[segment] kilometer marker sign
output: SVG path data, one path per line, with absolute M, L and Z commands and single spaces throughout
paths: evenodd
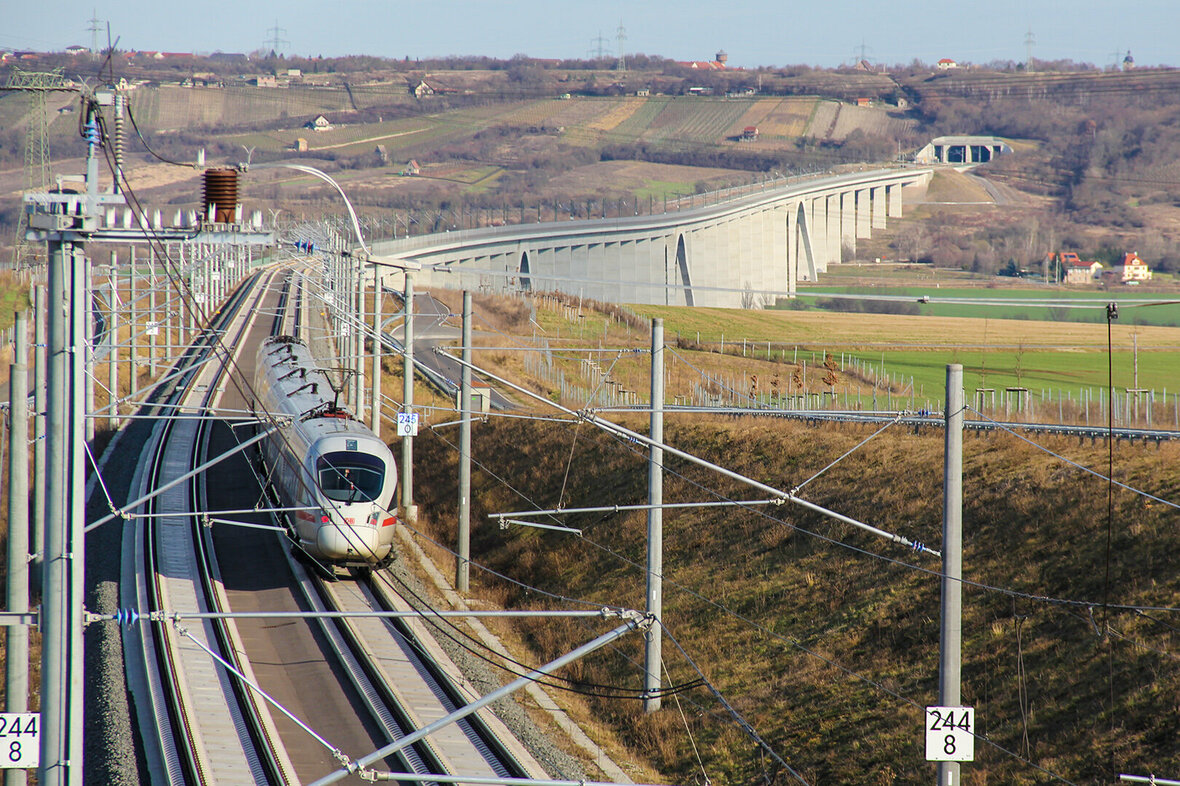
M 35 768 L 39 766 L 40 715 L 35 713 L 0 713 L 0 769 Z
M 925 748 L 927 761 L 948 761 L 969 762 L 974 760 L 974 742 L 975 720 L 973 707 L 960 707 L 933 706 L 925 708 Z

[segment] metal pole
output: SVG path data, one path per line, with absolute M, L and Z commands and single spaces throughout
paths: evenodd
M 944 499 L 943 540 L 942 556 L 943 568 L 941 603 L 940 660 L 939 706 L 960 706 L 962 557 L 962 448 L 964 397 L 963 388 L 963 366 L 949 363 L 946 368 L 947 404 L 945 414 Z M 960 764 L 956 762 L 939 762 L 937 786 L 960 786 Z
M 67 344 L 65 310 L 68 305 L 68 264 L 73 262 L 72 243 L 51 240 L 49 247 L 48 291 L 51 304 L 48 331 L 49 348 L 48 357 L 47 436 L 48 472 L 43 589 L 41 624 L 43 636 L 41 689 L 42 720 L 39 781 L 43 783 L 65 781 L 61 766 L 66 759 L 66 690 L 64 669 L 68 642 L 68 594 L 67 535 L 65 517 L 66 486 L 67 478 L 65 465 L 70 437 L 66 430 Z M 87 304 L 77 303 L 77 307 L 88 312 Z
M 15 361 L 10 367 L 9 399 L 10 403 L 9 475 L 8 496 L 7 611 L 15 613 L 27 613 L 29 609 L 29 565 L 28 554 L 29 538 L 28 479 L 28 370 L 25 359 L 27 352 L 27 331 L 24 312 L 17 312 L 15 326 Z M 10 713 L 27 712 L 29 681 L 29 631 L 25 625 L 8 626 L 6 633 L 6 661 L 5 665 L 6 711 Z M 5 778 L 5 786 L 19 786 L 28 782 L 25 769 L 8 769 Z
M 32 529 L 33 562 L 31 571 L 33 596 L 40 595 L 42 585 L 41 578 L 46 521 L 46 510 L 48 490 L 48 471 L 46 445 L 46 411 L 47 403 L 46 372 L 48 356 L 48 326 L 50 318 L 45 285 L 34 287 L 34 303 L 33 314 L 35 323 L 34 334 L 35 343 L 34 354 L 34 406 L 36 411 L 34 419 L 34 434 L 35 438 L 33 482 L 34 486 L 33 502 L 34 510 Z
M 659 622 L 662 617 L 662 507 L 662 467 L 663 417 L 664 389 L 663 320 L 655 317 L 652 321 L 650 390 L 651 394 L 650 432 L 651 440 L 648 480 L 649 504 L 653 506 L 648 512 L 647 527 L 647 562 L 646 611 L 656 622 L 645 633 L 644 710 L 650 713 L 660 710 L 662 700 L 655 693 L 661 688 L 662 630 Z
M 377 264 L 373 266 L 374 284 L 373 336 L 373 354 L 372 358 L 370 406 L 370 428 L 376 436 L 380 437 L 381 431 L 381 358 L 383 346 L 381 325 L 382 317 L 382 293 L 380 279 L 380 268 Z
M 404 320 L 404 363 L 403 412 L 409 415 L 413 410 L 413 379 L 414 375 L 413 354 L 413 285 L 411 272 L 406 269 L 404 288 L 405 315 Z M 412 479 L 413 436 L 407 435 L 402 437 L 402 499 L 403 513 L 405 520 L 412 523 L 417 521 L 417 507 L 413 504 Z
M 472 374 L 470 366 L 472 359 L 472 300 L 470 291 L 464 291 L 462 310 L 462 355 L 464 363 L 461 372 L 460 413 L 458 531 L 458 539 L 456 575 L 456 590 L 466 593 L 469 589 L 470 535 L 471 434 L 471 390 Z

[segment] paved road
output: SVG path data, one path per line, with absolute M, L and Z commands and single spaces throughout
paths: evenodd
M 458 362 L 434 352 L 435 347 L 461 341 L 461 317 L 452 316 L 447 306 L 427 293 L 414 293 L 414 354 L 416 366 L 423 367 L 440 380 L 450 394 L 459 389 L 461 378 L 461 366 Z M 498 410 L 513 409 L 517 404 L 493 387 L 491 393 L 491 408 Z M 399 325 L 387 332 L 401 345 L 404 335 L 403 326 Z M 477 381 L 482 380 L 477 373 L 472 378 Z

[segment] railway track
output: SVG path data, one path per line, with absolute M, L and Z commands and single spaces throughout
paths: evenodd
M 125 527 L 123 596 L 152 621 L 124 627 L 125 658 L 152 783 L 294 783 L 311 781 L 441 718 L 477 695 L 420 625 L 383 619 L 306 619 L 306 612 L 407 609 L 407 603 L 388 596 L 379 577 L 371 581 L 325 581 L 290 557 L 289 541 L 249 474 L 248 456 L 240 454 L 194 473 L 193 469 L 243 443 L 242 423 L 225 424 L 211 414 L 220 407 L 246 408 L 241 392 L 225 382 L 232 359 L 214 345 L 219 333 L 228 347 L 254 346 L 260 331 L 296 333 L 307 328 L 308 301 L 299 275 L 282 276 L 272 269 L 248 280 L 219 312 L 217 325 L 198 340 L 178 365 L 187 368 L 164 403 L 179 415 L 159 422 L 142 456 L 135 487 L 141 497 L 156 489 L 158 494 L 130 514 L 137 527 Z M 447 777 L 547 777 L 543 769 L 490 712 L 447 727 L 383 760 L 388 771 Z M 212 618 L 229 611 L 267 612 L 272 620 Z M 223 510 L 245 511 L 232 522 L 217 517 Z

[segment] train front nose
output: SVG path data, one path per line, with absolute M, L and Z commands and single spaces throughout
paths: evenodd
M 326 524 L 320 527 L 317 538 L 317 547 L 322 554 L 329 559 L 338 560 L 362 560 L 367 562 L 379 558 L 377 533 L 375 528 L 367 525 L 340 525 Z

